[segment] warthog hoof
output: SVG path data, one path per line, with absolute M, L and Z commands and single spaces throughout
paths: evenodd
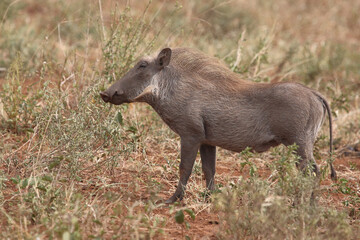
M 183 194 L 178 194 L 176 193 L 164 202 L 167 204 L 170 204 L 174 203 L 179 200 L 180 202 L 183 198 Z

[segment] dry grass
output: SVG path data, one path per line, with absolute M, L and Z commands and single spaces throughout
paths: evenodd
M 35 0 L 4 0 L 0 5 L 0 237 L 6 239 L 62 238 L 67 239 L 179 239 L 183 238 L 200 239 L 356 239 L 360 231 L 360 145 L 360 98 L 360 45 L 360 4 L 356 1 L 261 1 L 216 1 L 201 2 L 184 0 L 179 3 L 154 1 L 148 4 L 138 1 L 118 1 L 106 0 L 92 1 L 48 0 L 41 4 Z M 179 138 L 165 126 L 153 110 L 144 104 L 133 104 L 117 107 L 104 104 L 97 94 L 126 71 L 140 55 L 151 53 L 164 46 L 192 46 L 221 59 L 232 69 L 248 80 L 265 82 L 296 81 L 318 90 L 326 96 L 333 110 L 336 157 L 334 164 L 339 176 L 338 183 L 330 182 L 327 172 L 328 126 L 324 126 L 316 146 L 316 155 L 324 173 L 319 192 L 318 204 L 313 206 L 304 198 L 298 208 L 291 207 L 295 188 L 307 196 L 311 178 L 298 175 L 293 164 L 295 157 L 285 148 L 279 147 L 263 154 L 235 153 L 219 149 L 216 179 L 219 191 L 213 194 L 211 202 L 205 199 L 204 183 L 199 158 L 196 162 L 184 201 L 174 205 L 164 205 L 162 201 L 173 193 L 178 180 L 179 150 Z

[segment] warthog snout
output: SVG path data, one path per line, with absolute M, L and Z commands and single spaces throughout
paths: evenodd
M 124 92 L 120 90 L 118 91 L 114 91 L 113 93 L 109 93 L 109 91 L 104 91 L 100 93 L 100 95 L 104 102 L 109 102 L 117 105 L 122 103 L 123 101 L 124 103 Z

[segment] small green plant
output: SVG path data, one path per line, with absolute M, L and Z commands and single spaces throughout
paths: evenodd
M 351 162 L 349 163 L 350 167 L 350 170 L 354 170 L 352 171 L 357 170 L 358 170 L 358 169 L 357 165 L 353 162 Z
M 284 148 L 281 147 L 274 149 L 273 155 L 277 160 L 269 167 L 273 169 L 273 178 L 277 183 L 278 189 L 280 195 L 286 195 L 293 196 L 297 191 L 301 192 L 307 188 L 303 186 L 309 177 L 309 181 L 313 175 L 309 167 L 305 172 L 305 176 L 302 176 L 299 172 L 296 167 L 299 161 L 299 157 L 296 153 L 298 146 L 295 144 Z
M 22 59 L 20 53 L 18 53 L 16 58 L 8 70 L 5 84 L 1 87 L 3 88 L 0 94 L 0 99 L 7 117 L 2 119 L 1 125 L 3 128 L 7 128 L 16 132 L 33 131 L 34 121 L 39 111 L 37 104 L 39 100 L 43 96 L 43 92 L 41 89 L 33 94 L 29 87 L 25 89 L 25 80 L 23 70 L 23 66 Z
M 156 35 L 153 39 L 148 39 L 147 44 L 145 41 L 148 37 L 151 25 L 147 22 L 145 18 L 151 2 L 151 1 L 146 4 L 143 14 L 139 17 L 135 17 L 131 15 L 131 7 L 126 7 L 123 12 L 114 11 L 112 15 L 112 23 L 109 29 L 109 34 L 104 33 L 104 38 L 108 35 L 108 39 L 104 39 L 103 55 L 105 65 L 104 76 L 107 80 L 108 83 L 113 82 L 123 75 L 129 68 L 131 66 L 138 56 L 147 51 L 152 47 L 157 37 Z
M 185 220 L 185 214 L 183 213 L 187 213 L 190 216 L 192 220 L 195 220 L 195 214 L 192 209 L 184 208 L 186 209 L 181 209 L 177 211 L 176 212 L 174 216 L 175 220 L 175 222 L 181 225 L 183 225 L 184 224 L 186 229 L 188 229 L 190 228 L 190 224 L 189 222 Z M 185 239 L 190 239 L 190 237 L 186 235 L 185 234 Z M 184 230 L 182 227 L 182 231 Z M 184 231 L 183 234 L 184 236 Z
M 336 95 L 332 89 L 330 88 L 328 88 L 328 89 L 331 94 L 332 101 L 331 104 L 332 114 L 337 117 L 338 115 L 338 111 L 340 111 L 342 110 L 346 112 L 349 112 L 350 107 L 348 97 L 346 94 L 342 93 L 340 95 Z
M 340 182 L 333 185 L 337 187 L 337 191 L 344 194 L 350 195 L 354 195 L 355 193 L 355 192 L 349 185 L 349 181 L 347 179 L 343 178 L 339 179 L 339 181 Z
M 241 172 L 243 170 L 245 166 L 249 166 L 249 173 L 251 177 L 256 177 L 257 175 L 257 169 L 256 165 L 252 162 L 251 161 L 251 157 L 253 157 L 253 152 L 251 152 L 251 148 L 249 147 L 248 147 L 240 153 L 241 159 L 245 161 L 241 163 L 240 164 L 241 168 Z

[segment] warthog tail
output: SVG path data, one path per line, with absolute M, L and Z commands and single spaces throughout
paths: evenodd
M 332 116 L 329 104 L 328 103 L 323 96 L 316 92 L 314 92 L 319 98 L 322 102 L 328 114 L 329 122 L 329 126 L 330 144 L 329 142 L 330 148 L 330 156 L 332 157 L 333 155 L 333 144 L 332 127 Z M 332 158 L 331 159 L 330 164 L 331 176 L 332 180 L 336 181 L 337 179 L 337 175 L 332 163 Z

